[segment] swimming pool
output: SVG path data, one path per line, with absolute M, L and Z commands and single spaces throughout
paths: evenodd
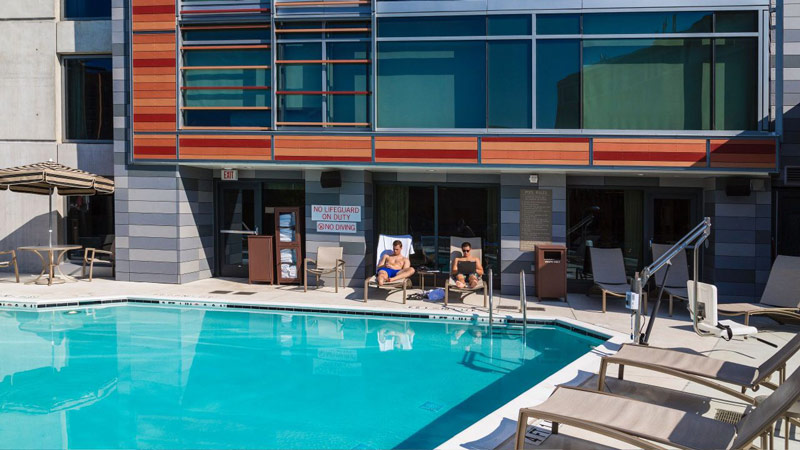
M 520 327 L 493 326 L 469 322 L 292 312 L 222 310 L 127 304 L 117 306 L 36 311 L 0 310 L 0 448 L 433 448 L 600 344 L 602 340 L 555 325 L 528 325 L 524 343 Z

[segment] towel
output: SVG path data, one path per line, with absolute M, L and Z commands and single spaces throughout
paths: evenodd
M 279 231 L 279 236 L 280 242 L 293 242 L 295 236 L 294 229 L 292 228 L 280 228 Z
M 378 239 L 377 248 L 377 256 L 376 267 L 380 264 L 381 258 L 386 254 L 393 254 L 392 244 L 394 240 L 400 240 L 403 244 L 402 255 L 406 257 L 414 253 L 412 242 L 412 237 L 409 235 L 396 236 L 388 235 L 380 235 Z
M 290 213 L 283 213 L 279 215 L 279 226 L 282 227 L 293 227 L 295 224 L 294 218 L 294 214 Z
M 297 278 L 297 266 L 292 264 L 281 264 L 281 274 L 282 278 Z
M 295 251 L 292 249 L 284 249 L 280 250 L 280 262 L 283 263 L 289 264 L 293 264 L 296 262 L 295 257 Z

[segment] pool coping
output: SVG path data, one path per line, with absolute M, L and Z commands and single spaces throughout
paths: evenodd
M 440 449 L 462 448 L 467 449 L 496 448 L 515 434 L 518 409 L 541 403 L 549 397 L 557 385 L 579 385 L 591 377 L 599 368 L 602 357 L 616 352 L 623 343 L 630 342 L 629 335 L 577 320 L 563 317 L 538 316 L 526 319 L 528 325 L 553 325 L 604 341 L 603 343 L 578 358 L 515 398 L 460 432 L 435 448 Z M 467 312 L 452 311 L 408 310 L 401 312 L 397 309 L 351 305 L 347 306 L 291 303 L 283 301 L 249 301 L 245 299 L 215 300 L 194 300 L 190 297 L 117 295 L 116 296 L 88 297 L 38 301 L 7 299 L 0 300 L 0 309 L 25 310 L 36 310 L 57 309 L 69 307 L 106 306 L 129 304 L 149 304 L 170 307 L 187 307 L 222 310 L 321 313 L 347 315 L 391 317 L 397 318 L 489 323 L 489 313 L 481 311 Z M 500 325 L 523 325 L 522 313 L 504 312 L 492 315 L 492 323 Z

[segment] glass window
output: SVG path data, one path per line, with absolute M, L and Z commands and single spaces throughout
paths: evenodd
M 251 28 L 229 29 L 216 30 L 212 29 L 195 29 L 187 28 L 183 30 L 183 37 L 184 43 L 192 42 L 215 41 L 228 41 L 232 40 L 241 41 L 248 41 L 269 42 L 269 30 L 265 28 Z
M 183 72 L 183 86 L 188 87 L 267 87 L 270 82 L 268 69 L 200 69 L 196 70 L 187 70 Z
M 626 39 L 622 40 L 583 40 L 583 67 L 582 78 L 583 100 L 583 127 L 589 129 L 651 129 L 706 130 L 711 126 L 710 116 L 711 43 L 709 39 Z
M 645 13 L 609 13 L 583 14 L 583 34 L 651 34 L 674 33 L 703 33 L 712 31 L 712 12 L 649 12 Z
M 65 0 L 63 13 L 65 19 L 102 19 L 111 17 L 111 0 Z
M 404 37 L 427 36 L 486 36 L 486 16 L 478 16 L 421 17 L 382 18 L 378 19 L 378 37 Z
M 447 42 L 379 42 L 378 63 L 378 84 L 380 88 L 378 99 L 378 118 L 380 127 L 391 128 L 484 128 L 486 123 L 486 43 L 482 41 L 451 41 Z
M 268 110 L 258 110 L 254 111 L 244 110 L 188 110 L 183 112 L 184 118 L 184 125 L 192 127 L 260 127 L 258 128 L 268 127 L 270 123 L 270 115 Z
M 531 81 L 531 41 L 488 41 L 488 127 L 497 128 L 531 128 L 531 121 L 532 88 Z
M 280 64 L 278 75 L 279 107 L 278 122 L 305 122 L 322 123 L 322 98 L 318 93 L 322 88 L 322 64 L 316 63 Z M 281 44 L 279 48 L 279 60 L 320 60 L 322 56 L 321 43 L 294 43 L 290 44 Z M 288 91 L 317 92 L 317 94 L 283 94 Z
M 569 129 L 580 128 L 580 40 L 557 40 L 537 40 L 536 66 L 537 70 L 536 78 L 537 128 L 554 129 L 552 128 Z
M 328 95 L 327 100 L 327 121 L 342 123 L 366 123 L 370 122 L 369 113 L 369 84 L 370 72 L 368 64 L 329 64 L 326 73 L 327 91 L 337 93 Z M 329 43 L 327 49 L 329 59 L 338 60 L 369 59 L 369 43 L 365 42 L 351 43 Z
M 65 79 L 66 139 L 79 140 L 113 140 L 112 61 L 111 57 L 94 57 L 90 58 L 64 58 Z
M 110 251 L 114 242 L 114 195 L 97 195 L 93 196 L 67 196 L 67 213 L 66 217 L 67 229 L 67 244 L 72 244 Z M 83 251 L 70 253 L 70 258 L 79 259 L 83 257 Z
M 715 67 L 714 92 L 715 96 L 714 113 L 715 129 L 722 130 L 752 130 L 757 128 L 757 54 L 758 39 L 752 38 L 726 38 L 724 39 L 715 39 Z
M 269 49 L 221 49 L 219 50 L 185 50 L 183 53 L 185 66 L 226 66 L 269 65 L 270 59 Z
M 531 35 L 531 15 L 490 15 L 488 18 L 488 35 L 492 36 L 505 35 Z
M 580 34 L 580 15 L 572 14 L 540 14 L 536 16 L 536 33 L 542 35 L 555 35 Z
M 716 13 L 715 22 L 715 32 L 758 32 L 758 16 L 756 11 L 722 11 Z

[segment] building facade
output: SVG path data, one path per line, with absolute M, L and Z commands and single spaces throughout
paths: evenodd
M 711 244 L 703 251 L 702 278 L 717 285 L 724 299 L 752 299 L 762 292 L 774 254 L 800 253 L 792 232 L 798 195 L 792 188 L 792 167 L 800 164 L 794 150 L 793 22 L 799 14 L 793 2 L 772 4 L 767 0 L 633 2 L 622 0 L 530 2 L 515 0 L 403 1 L 112 0 L 101 20 L 67 20 L 78 1 L 64 0 L 60 13 L 48 2 L 13 2 L 0 26 L 53 29 L 26 41 L 19 32 L 19 55 L 35 54 L 44 48 L 37 39 L 55 42 L 38 63 L 20 56 L 19 71 L 0 74 L 21 87 L 0 93 L 18 112 L 5 111 L 2 133 L 4 167 L 51 158 L 116 179 L 113 229 L 76 233 L 69 225 L 107 214 L 100 206 L 64 201 L 61 239 L 85 243 L 114 235 L 119 280 L 182 283 L 215 276 L 243 277 L 249 265 L 246 238 L 250 233 L 280 235 L 276 208 L 300 208 L 303 243 L 286 263 L 299 265 L 324 245 L 343 246 L 347 284 L 357 288 L 375 269 L 375 242 L 379 234 L 411 234 L 414 241 L 413 265 L 446 269 L 451 237 L 481 237 L 486 262 L 495 272 L 494 287 L 509 295 L 519 291 L 519 271 L 530 272 L 535 241 L 565 243 L 568 249 L 570 287 L 581 291 L 591 281 L 590 247 L 621 247 L 629 273 L 651 261 L 650 243 L 673 243 L 707 215 L 715 227 Z M 102 57 L 111 74 L 111 103 L 92 102 L 113 113 L 112 129 L 89 124 L 92 107 L 74 110 L 81 129 L 71 131 L 61 91 L 71 83 L 58 74 L 76 66 L 72 54 Z M 6 248 L 27 244 L 47 221 L 31 213 L 38 227 L 9 222 L 0 227 Z M 348 223 L 314 212 L 329 206 L 356 207 L 358 219 Z M 33 97 L 53 98 L 50 115 Z M 14 196 L 9 209 L 18 209 L 31 198 Z M 221 178 L 225 169 L 235 169 L 235 180 Z M 83 212 L 70 223 L 69 210 Z M 26 107 L 38 119 L 25 119 Z

